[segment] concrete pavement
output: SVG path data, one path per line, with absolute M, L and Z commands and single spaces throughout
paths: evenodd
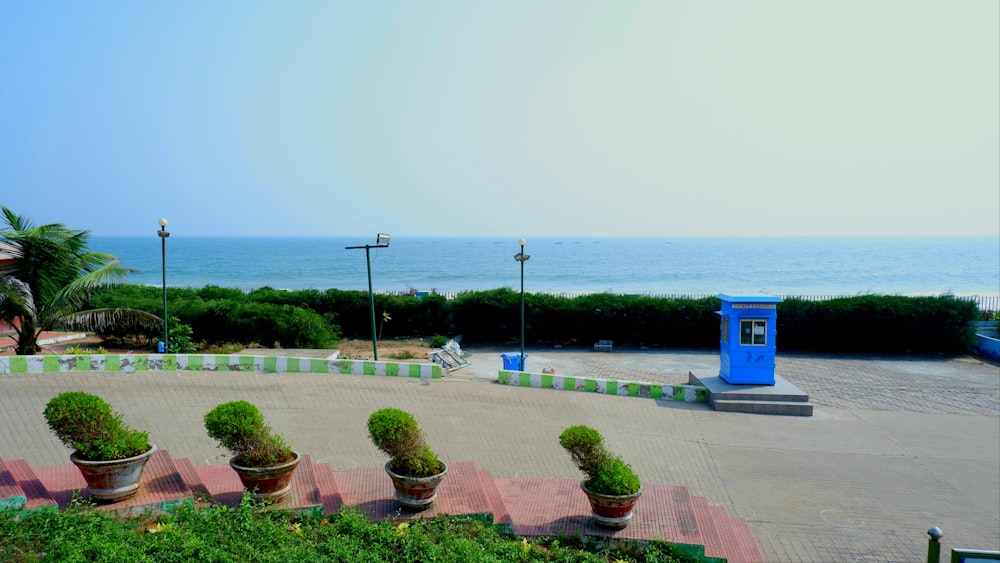
M 941 527 L 944 546 L 1000 550 L 1000 368 L 973 358 L 823 357 L 779 354 L 777 371 L 807 392 L 818 408 L 811 418 L 719 413 L 699 404 L 495 385 L 502 348 L 468 348 L 473 364 L 439 380 L 426 380 L 300 373 L 192 372 L 8 374 L 0 376 L 0 456 L 6 459 L 26 458 L 34 466 L 64 465 L 69 453 L 46 428 L 41 412 L 51 396 L 73 388 L 104 396 L 135 427 L 149 430 L 158 446 L 199 463 L 225 463 L 229 456 L 205 435 L 201 416 L 219 402 L 246 398 L 259 406 L 272 426 L 298 449 L 338 469 L 381 466 L 386 460 L 369 442 L 364 424 L 370 412 L 388 405 L 410 410 L 420 421 L 432 445 L 445 460 L 471 460 L 502 478 L 533 477 L 579 478 L 579 473 L 557 443 L 557 435 L 570 424 L 588 424 L 603 432 L 612 450 L 622 455 L 646 482 L 680 485 L 747 520 L 769 562 L 924 561 L 928 527 Z M 636 374 L 685 380 L 688 370 L 717 368 L 718 355 L 710 352 L 617 351 L 611 354 L 569 350 L 529 349 L 528 370 L 550 367 L 567 374 L 636 379 Z

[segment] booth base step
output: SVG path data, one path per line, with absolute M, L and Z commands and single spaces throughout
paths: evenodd
M 813 407 L 812 403 L 767 401 L 725 400 L 714 400 L 709 403 L 716 411 L 729 412 L 738 412 L 756 414 L 782 415 L 791 416 L 813 416 Z
M 809 395 L 790 382 L 775 373 L 775 385 L 747 384 L 729 384 L 717 374 L 711 375 L 704 373 L 689 372 L 689 383 L 706 387 L 708 394 L 708 404 L 717 411 L 792 416 L 813 416 L 813 404 L 809 402 Z

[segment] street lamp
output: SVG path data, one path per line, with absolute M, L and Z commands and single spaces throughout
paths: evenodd
M 530 259 L 530 255 L 524 254 L 524 247 L 527 242 L 523 238 L 519 240 L 521 251 L 513 257 L 520 263 L 521 298 L 520 305 L 520 312 L 521 316 L 520 327 L 520 344 L 521 348 L 519 362 L 519 371 L 524 371 L 524 346 L 525 338 L 524 289 L 524 262 Z
M 365 249 L 366 253 L 366 258 L 370 306 L 372 337 L 374 360 L 378 361 L 377 343 L 373 293 L 370 260 L 370 248 L 388 248 L 390 240 L 390 234 L 378 233 L 375 245 L 349 246 L 344 249 Z
M 166 218 L 160 218 L 158 222 L 160 229 L 157 233 L 161 240 L 162 277 L 163 318 L 163 353 L 168 352 L 168 318 L 167 305 L 166 282 L 166 276 L 165 243 L 170 234 L 165 228 L 168 223 Z

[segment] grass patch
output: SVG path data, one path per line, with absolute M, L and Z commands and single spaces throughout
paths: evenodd
M 420 561 L 473 562 L 509 561 L 622 562 L 688 563 L 696 560 L 683 555 L 671 544 L 655 542 L 648 545 L 613 548 L 594 547 L 577 538 L 538 538 L 530 540 L 501 533 L 491 526 L 472 520 L 437 518 L 403 522 L 369 522 L 363 514 L 352 509 L 322 518 L 306 517 L 278 511 L 258 511 L 259 506 L 248 497 L 237 507 L 183 505 L 170 514 L 126 519 L 78 503 L 63 511 L 44 510 L 27 513 L 10 510 L 0 512 L 0 560 L 12 562 L 57 561 L 131 562 L 216 561 L 304 562 L 339 561 L 365 562 Z

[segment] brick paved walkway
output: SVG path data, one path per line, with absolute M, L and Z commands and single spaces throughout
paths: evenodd
M 860 408 L 931 413 L 997 415 L 1000 411 L 1000 368 L 992 363 L 967 356 L 940 358 L 853 357 L 789 355 L 779 357 L 777 369 L 782 375 L 810 394 L 812 401 L 817 404 L 843 408 Z
M 854 358 L 778 355 L 779 372 L 810 393 L 818 405 L 814 417 L 782 417 L 713 412 L 706 405 L 495 385 L 502 349 L 471 348 L 473 364 L 436 381 L 302 373 L 192 372 L 8 374 L 0 377 L 0 458 L 24 458 L 37 467 L 64 465 L 69 452 L 48 432 L 41 414 L 45 403 L 58 392 L 74 389 L 96 392 L 108 400 L 133 426 L 149 430 L 159 446 L 202 466 L 224 462 L 227 458 L 205 434 L 201 418 L 214 404 L 243 398 L 258 404 L 274 429 L 287 437 L 297 449 L 338 470 L 381 467 L 385 460 L 367 439 L 363 421 L 375 409 L 392 405 L 413 412 L 444 460 L 470 460 L 502 479 L 579 479 L 579 473 L 557 443 L 557 435 L 569 424 L 588 424 L 603 431 L 611 449 L 631 463 L 646 483 L 681 486 L 747 521 L 769 562 L 923 561 L 926 556 L 926 529 L 937 525 L 945 531 L 944 546 L 1000 550 L 1000 413 L 997 409 L 999 367 L 973 358 Z M 528 370 L 551 367 L 562 373 L 634 379 L 635 374 L 674 378 L 691 370 L 717 369 L 718 356 L 709 351 L 610 353 L 529 349 Z

